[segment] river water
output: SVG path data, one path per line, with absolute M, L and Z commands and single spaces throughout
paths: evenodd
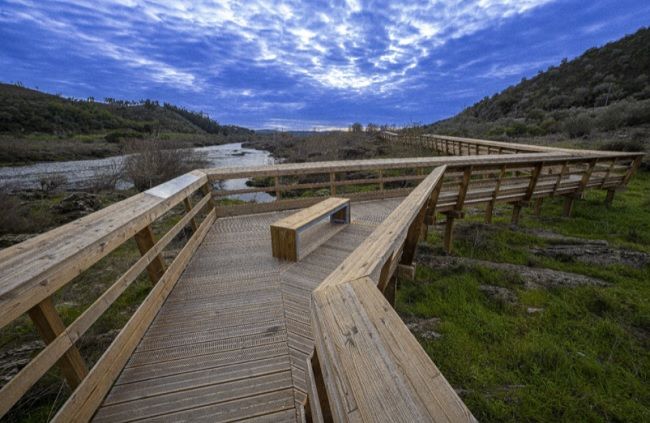
M 98 174 L 122 166 L 125 156 L 116 156 L 104 159 L 54 162 L 37 163 L 32 165 L 16 167 L 0 167 L 0 184 L 12 190 L 36 189 L 40 187 L 40 180 L 44 177 L 51 177 L 61 175 L 65 178 L 66 182 L 64 186 L 68 189 L 83 188 Z M 240 166 L 252 166 L 273 164 L 274 160 L 268 151 L 243 148 L 241 143 L 231 143 L 215 146 L 201 147 L 193 149 L 207 162 L 206 167 L 214 168 Z M 240 194 L 232 197 L 248 201 L 265 202 L 272 201 L 273 197 L 265 193 Z M 222 185 L 222 189 L 232 190 L 245 188 L 247 179 L 226 180 Z M 117 185 L 117 189 L 126 189 L 132 186 L 128 181 L 120 180 Z

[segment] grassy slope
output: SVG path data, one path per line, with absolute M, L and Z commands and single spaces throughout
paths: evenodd
M 454 387 L 460 388 L 462 397 L 480 421 L 650 421 L 650 268 L 636 269 L 622 265 L 601 266 L 541 259 L 528 252 L 528 246 L 544 245 L 545 240 L 510 229 L 507 224 L 509 216 L 505 209 L 503 217 L 497 218 L 498 233 L 490 239 L 483 239 L 480 248 L 468 240 L 456 240 L 454 254 L 493 261 L 537 265 L 601 278 L 613 284 L 608 287 L 593 287 L 523 290 L 516 276 L 478 267 L 468 267 L 460 271 L 449 272 L 419 267 L 415 283 L 404 282 L 399 290 L 398 309 L 403 315 L 441 318 L 439 330 L 443 337 L 434 341 L 421 340 L 424 347 Z M 527 215 L 522 222 L 523 226 L 551 230 L 564 235 L 607 240 L 614 244 L 650 253 L 650 173 L 642 172 L 631 181 L 628 191 L 619 194 L 610 210 L 602 206 L 603 192 L 589 191 L 586 200 L 577 203 L 574 219 L 561 218 L 561 199 L 545 201 L 540 219 Z M 519 305 L 508 305 L 488 298 L 477 289 L 480 283 L 510 288 L 518 294 Z M 529 314 L 526 307 L 544 308 L 541 313 Z M 440 241 L 436 233 L 428 241 L 439 247 Z M 467 219 L 481 222 L 482 215 Z

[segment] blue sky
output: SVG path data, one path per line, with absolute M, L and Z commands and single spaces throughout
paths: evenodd
M 344 127 L 353 121 L 396 124 L 429 123 L 452 115 L 479 100 L 568 57 L 573 58 L 589 48 L 615 40 L 650 23 L 650 1 L 642 0 L 445 0 L 398 2 L 353 0 L 313 1 L 273 0 L 169 0 L 0 0 L 0 82 L 16 82 L 66 96 L 83 98 L 158 99 L 207 113 L 218 121 L 255 128 L 310 129 Z

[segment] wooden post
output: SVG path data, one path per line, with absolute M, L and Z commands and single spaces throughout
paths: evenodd
M 210 198 L 209 203 L 212 209 L 216 209 L 216 203 L 215 203 L 212 191 L 212 185 L 209 180 L 207 183 L 201 186 L 200 190 L 204 196 L 210 196 Z
M 456 218 L 464 216 L 462 211 L 471 178 L 472 166 L 470 166 L 465 169 L 459 190 L 458 198 L 454 210 L 446 213 L 447 217 L 444 238 L 443 242 L 444 248 L 450 254 L 452 250 L 453 225 Z
M 563 214 L 566 217 L 571 217 L 572 215 L 575 202 L 575 199 L 582 195 L 590 178 L 594 168 L 598 160 L 592 160 L 589 164 L 587 169 L 583 175 L 578 188 L 576 192 L 566 196 L 564 201 Z
M 331 196 L 335 196 L 336 194 L 336 186 L 335 181 L 336 183 L 336 177 L 334 172 L 330 172 L 330 194 Z
M 281 193 L 279 176 L 275 176 L 274 178 L 274 182 L 276 201 L 282 200 L 281 199 Z
M 150 226 L 148 225 L 140 231 L 134 236 L 139 250 L 142 256 L 156 244 L 153 232 Z M 161 255 L 157 255 L 147 267 L 147 272 L 150 280 L 154 285 L 161 278 L 165 271 L 165 263 Z
M 384 190 L 384 182 L 383 173 L 383 169 L 379 169 L 379 182 L 380 192 L 383 192 Z
M 540 176 L 542 172 L 543 162 L 540 163 L 536 164 L 532 172 L 528 187 L 525 195 L 523 201 L 515 203 L 513 208 L 513 212 L 512 216 L 511 223 L 518 226 L 521 210 L 524 205 L 528 205 L 534 193 L 535 188 Z
M 565 196 L 563 208 L 563 213 L 564 217 L 569 217 L 572 215 L 575 197 L 572 195 L 567 195 L 569 196 Z
M 183 201 L 183 202 L 186 212 L 190 213 L 193 207 L 190 197 L 188 195 Z M 198 228 L 198 224 L 194 216 L 191 220 L 192 233 L 196 232 Z
M 543 197 L 540 197 L 536 199 L 534 210 L 534 215 L 536 216 L 540 216 L 543 202 Z
M 568 161 L 565 161 L 558 176 L 557 180 L 552 193 L 551 196 L 555 196 L 555 195 L 559 188 L 561 184 L 562 179 L 565 175 L 568 169 Z
M 607 192 L 605 200 L 605 204 L 608 209 L 612 205 L 616 190 L 614 189 L 616 188 L 611 188 L 607 190 Z
M 322 417 L 323 422 L 333 422 L 333 419 L 323 375 L 317 353 L 315 349 L 310 359 L 311 375 L 313 379 L 314 396 L 318 395 L 318 404 L 320 407 L 319 417 Z M 317 413 L 311 413 L 313 418 Z M 312 404 L 317 401 L 311 401 Z
M 383 294 L 389 304 L 394 308 L 395 306 L 396 295 L 397 277 L 394 275 L 390 277 L 390 278 L 387 285 L 384 290 Z
M 502 165 L 500 171 L 498 178 L 496 182 L 495 189 L 492 196 L 492 200 L 488 204 L 486 208 L 485 217 L 485 223 L 492 223 L 492 219 L 494 207 L 496 203 L 502 181 L 505 175 L 506 171 L 506 165 Z
M 521 211 L 522 207 L 522 203 L 520 202 L 516 202 L 513 206 L 513 211 L 511 219 L 511 224 L 516 225 L 518 225 Z
M 52 342 L 55 338 L 65 330 L 65 326 L 56 310 L 51 298 L 52 297 L 48 297 L 28 311 L 28 313 L 42 339 L 48 344 Z M 70 387 L 72 391 L 78 386 L 88 373 L 85 363 L 76 346 L 72 345 L 57 363 Z

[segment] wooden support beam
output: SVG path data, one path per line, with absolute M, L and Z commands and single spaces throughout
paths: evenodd
M 190 213 L 193 207 L 190 197 L 189 196 L 183 200 L 183 202 L 186 212 Z M 195 218 L 193 216 L 191 220 L 191 225 L 193 233 L 198 229 L 198 224 Z
M 46 344 L 50 344 L 55 338 L 65 330 L 65 325 L 56 310 L 51 297 L 48 297 L 27 312 L 33 322 L 39 334 Z M 72 391 L 78 386 L 88 373 L 86 365 L 76 346 L 72 345 L 65 354 L 56 362 Z
M 492 223 L 492 219 L 494 208 L 495 207 L 501 184 L 506 172 L 506 165 L 502 165 L 500 171 L 499 175 L 496 182 L 495 188 L 492 195 L 492 199 L 487 205 L 485 215 L 485 223 Z
M 615 188 L 611 188 L 607 190 L 606 198 L 605 199 L 605 204 L 607 208 L 611 207 L 616 191 L 616 189 Z
M 511 219 L 511 224 L 516 225 L 518 225 L 521 211 L 523 205 L 521 202 L 517 202 L 513 204 L 513 211 Z
M 594 168 L 597 163 L 597 159 L 590 161 L 582 177 L 579 185 L 575 193 L 565 196 L 563 211 L 563 215 L 566 217 L 570 217 L 572 216 L 576 198 L 579 198 L 583 193 L 590 178 Z
M 568 161 L 565 161 L 562 166 L 560 173 L 559 172 L 558 177 L 552 193 L 551 192 L 551 196 L 555 196 L 555 195 L 558 190 L 565 175 L 568 170 Z
M 573 211 L 575 199 L 575 198 L 574 194 L 565 196 L 563 208 L 563 213 L 564 217 L 571 217 Z
M 153 247 L 156 243 L 155 238 L 150 226 L 148 225 L 136 234 L 134 237 L 140 252 L 143 255 Z M 153 284 L 157 283 L 164 273 L 166 268 L 165 262 L 161 255 L 158 255 L 147 267 L 147 272 L 150 280 Z
M 330 194 L 331 196 L 335 196 L 336 194 L 336 176 L 334 172 L 330 172 Z
M 536 216 L 540 216 L 543 202 L 543 197 L 539 197 L 541 198 L 537 198 L 535 203 L 534 210 L 534 215 Z
M 200 189 L 201 193 L 205 196 L 210 196 L 209 205 L 210 203 L 210 209 L 216 209 L 216 203 L 215 203 L 213 194 L 212 189 L 212 185 L 208 180 L 208 182 L 200 187 Z
M 396 295 L 397 283 L 397 276 L 393 274 L 390 278 L 383 292 L 384 296 L 389 304 L 394 308 L 395 306 Z
M 410 280 L 412 281 L 415 280 L 416 270 L 416 266 L 414 265 L 408 265 L 398 264 L 396 270 L 396 274 L 398 278 Z
M 631 178 L 633 177 L 637 170 L 640 166 L 641 165 L 642 157 L 637 157 L 632 163 L 632 164 L 628 170 L 621 184 L 622 186 L 626 186 Z
M 275 176 L 274 179 L 274 184 L 276 200 L 277 201 L 281 200 L 281 193 L 280 182 L 280 178 L 279 176 Z
M 463 213 L 462 211 L 471 178 L 472 166 L 468 166 L 463 173 L 463 178 L 460 185 L 458 197 L 453 211 L 445 214 L 447 215 L 443 245 L 445 250 L 450 254 L 452 250 L 453 227 L 456 217 L 462 217 Z
M 332 418 L 323 377 L 318 358 L 316 356 L 316 350 L 314 349 L 311 355 L 306 359 L 307 381 L 307 399 L 304 407 L 305 411 L 305 421 L 313 423 L 323 423 L 326 421 L 331 422 Z
M 539 162 L 541 163 L 536 164 L 532 171 L 531 176 L 527 190 L 523 200 L 514 204 L 512 218 L 511 223 L 518 226 L 521 213 L 521 210 L 524 205 L 528 205 L 531 199 L 540 176 L 541 172 L 542 172 L 543 162 Z

